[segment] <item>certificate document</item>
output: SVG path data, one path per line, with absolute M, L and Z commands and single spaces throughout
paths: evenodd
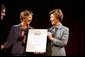
M 46 48 L 47 40 L 47 29 L 29 29 L 27 41 L 26 48 L 26 52 L 46 52 Z

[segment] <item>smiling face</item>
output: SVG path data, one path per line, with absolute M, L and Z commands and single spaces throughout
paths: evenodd
M 32 15 L 28 15 L 30 16 L 26 16 L 23 20 L 24 21 L 22 21 L 24 26 L 26 26 L 30 24 L 32 20 Z
M 59 23 L 59 19 L 54 16 L 56 15 L 52 14 L 51 13 L 50 18 L 51 24 L 54 26 L 58 24 Z
M 20 20 L 22 24 L 23 22 L 23 26 L 29 26 L 30 22 L 31 24 L 32 18 L 33 13 L 31 11 L 25 10 L 21 12 L 20 15 Z
M 51 11 L 50 10 L 49 16 L 50 14 L 50 19 L 51 23 L 53 26 L 57 26 L 59 22 L 61 22 L 63 19 L 63 14 L 61 10 L 59 9 L 55 9 Z

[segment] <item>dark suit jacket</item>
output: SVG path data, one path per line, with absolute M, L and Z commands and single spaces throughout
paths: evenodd
M 11 54 L 15 55 L 19 55 L 24 54 L 25 50 L 25 46 L 21 44 L 23 43 L 20 41 L 18 41 L 20 30 L 20 25 L 22 24 L 17 24 L 19 25 L 13 25 L 9 33 L 7 40 L 4 44 L 6 47 L 7 48 L 11 46 L 12 46 L 12 53 Z M 30 29 L 32 29 L 32 27 L 27 28 Z

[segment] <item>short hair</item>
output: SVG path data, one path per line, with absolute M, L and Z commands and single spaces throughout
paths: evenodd
M 1 6 L 1 10 L 6 9 L 6 8 L 2 3 Z
M 50 11 L 49 15 L 54 14 L 56 18 L 60 19 L 58 20 L 61 21 L 63 20 L 63 14 L 61 10 L 59 9 L 55 9 L 51 11 Z
M 33 13 L 32 12 L 28 10 L 25 10 L 21 12 L 20 15 L 20 19 L 23 20 L 26 16 L 33 15 Z

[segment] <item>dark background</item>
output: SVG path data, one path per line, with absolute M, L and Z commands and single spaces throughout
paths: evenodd
M 33 18 L 33 20 L 31 24 L 30 25 L 35 28 L 42 28 L 40 29 L 45 28 L 47 28 L 52 26 L 49 19 L 49 12 L 54 9 L 58 8 L 62 10 L 64 15 L 64 19 L 62 23 L 66 26 L 69 27 L 70 32 L 69 35 L 69 40 L 67 46 L 65 47 L 66 49 L 67 56 L 83 56 L 84 54 L 84 1 L 80 0 L 76 1 L 69 1 L 63 0 L 65 1 L 61 0 L 63 1 L 57 0 L 51 0 L 53 1 L 47 0 L 38 0 L 40 1 L 34 0 L 35 1 L 31 0 L 26 0 L 28 1 L 22 0 L 24 1 L 18 0 L 1 0 L 1 4 L 2 2 L 6 7 L 6 17 L 3 19 L 6 20 L 7 29 L 7 34 L 3 35 L 7 37 L 9 31 L 12 25 L 18 24 L 20 23 L 19 19 L 19 15 L 21 11 L 26 9 L 30 10 L 34 13 Z M 3 30 L 6 29 L 6 28 L 3 28 Z

